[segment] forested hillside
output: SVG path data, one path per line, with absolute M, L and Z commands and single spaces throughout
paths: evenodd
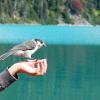
M 37 24 L 35 23 L 44 24 L 81 24 L 81 23 L 85 24 L 89 23 L 90 24 L 99 24 L 100 26 L 100 0 L 0 0 L 0 23 L 28 23 Z

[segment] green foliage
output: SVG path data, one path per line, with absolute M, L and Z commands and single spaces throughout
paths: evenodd
M 99 24 L 100 26 L 100 0 L 0 0 L 0 22 L 3 23 L 33 23 L 50 24 L 59 24 L 58 20 L 60 16 L 63 20 L 65 24 L 66 23 L 70 24 L 74 23 L 74 20 L 72 20 L 71 16 L 76 15 L 80 15 L 86 19 L 86 20 L 92 24 Z
M 29 23 L 33 24 L 34 23 L 38 23 L 34 20 L 33 20 L 26 18 L 15 19 L 13 18 L 0 18 L 0 23 L 4 24 L 5 23 L 10 23 L 15 24 L 13 23 L 20 24 L 25 23 Z
M 51 11 L 49 11 L 48 18 L 46 21 L 46 24 L 58 24 L 57 20 L 57 16 L 55 12 Z

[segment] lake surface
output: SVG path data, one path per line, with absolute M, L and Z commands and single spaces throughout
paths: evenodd
M 52 100 L 97 100 L 100 96 L 100 55 L 99 34 L 100 32 L 98 27 L 88 27 L 90 28 L 84 27 L 67 27 L 51 26 L 40 26 L 38 29 L 38 26 L 37 26 L 28 32 L 27 28 L 23 26 L 22 30 L 17 26 L 13 26 L 16 31 L 15 30 L 13 34 L 13 29 L 12 27 L 8 25 L 8 29 L 10 30 L 8 35 L 5 28 L 3 33 L 1 32 L 1 34 L 6 34 L 8 36 L 3 36 L 1 37 L 8 40 L 2 40 L 1 38 L 0 50 L 0 54 L 4 53 L 5 52 L 15 45 L 15 44 L 30 38 L 34 36 L 30 31 L 36 30 L 37 33 L 39 37 L 43 38 L 47 43 L 48 44 L 46 48 L 43 48 L 37 52 L 34 56 L 36 58 L 47 58 L 48 64 L 48 69 L 47 73 L 43 76 L 37 77 L 28 77 L 30 76 L 24 74 L 20 75 L 19 76 L 19 80 L 12 85 L 7 89 L 1 93 L 0 94 L 0 100 Z M 7 66 L 11 66 L 12 64 L 21 60 L 23 60 L 21 58 L 13 56 L 12 56 L 5 60 L 6 61 L 1 61 L 0 64 L 1 68 L 0 69 L 1 71 L 7 67 Z M 3 28 L 6 26 L 1 26 L 0 25 L 0 29 L 1 31 L 1 27 Z M 26 35 L 27 34 L 29 35 L 25 36 L 24 34 L 24 30 Z M 14 36 L 10 37 L 11 33 Z M 22 31 L 23 35 L 21 33 L 20 30 Z M 87 38 L 86 35 L 86 30 L 87 32 Z M 77 34 L 82 34 L 82 36 Z M 98 44 L 97 41 L 97 37 L 98 39 Z M 19 31 L 16 30 L 19 29 Z M 91 32 L 92 36 L 90 34 Z M 33 27 L 35 26 L 30 26 Z M 61 36 L 61 41 L 60 39 Z
M 55 26 L 51 25 L 51 26 L 46 25 L 48 26 L 42 25 L 12 25 L 6 24 L 8 25 L 0 25 L 0 43 L 20 43 L 20 42 L 34 38 L 40 38 L 44 40 L 47 44 L 63 44 L 67 45 L 72 44 L 100 44 L 100 26 Z

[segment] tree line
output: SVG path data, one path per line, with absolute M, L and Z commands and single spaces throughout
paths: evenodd
M 17 21 L 22 21 L 22 23 L 25 22 L 27 23 L 28 21 L 29 23 L 34 22 L 44 24 L 58 24 L 61 19 L 64 23 L 70 24 L 73 24 L 74 22 L 74 18 L 73 20 L 71 16 L 76 15 L 76 16 L 80 15 L 84 18 L 89 22 L 92 24 L 99 24 L 100 26 L 100 0 L 0 0 L 0 22 L 4 23 L 9 22 L 13 22 L 17 23 Z

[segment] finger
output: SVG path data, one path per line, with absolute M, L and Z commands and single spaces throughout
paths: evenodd
M 43 73 L 41 74 L 46 73 L 47 67 L 47 63 L 46 59 L 41 60 L 44 61 L 39 63 L 40 62 L 38 62 L 40 65 L 40 72 Z
M 43 63 L 44 65 L 44 71 L 46 74 L 47 68 L 47 60 L 45 58 Z
M 37 60 L 27 60 L 27 62 L 35 62 Z
M 43 62 L 43 59 L 39 59 L 41 60 L 28 60 L 25 62 L 35 62 L 36 63 Z
M 45 74 L 44 73 L 38 72 L 33 75 L 37 76 L 41 76 Z
M 43 63 L 38 63 L 37 65 L 39 70 L 37 72 L 35 75 L 40 76 L 44 74 L 45 72 L 45 68 Z
M 27 69 L 31 71 L 29 71 L 30 73 L 29 74 L 33 75 L 33 76 L 37 74 L 37 72 L 39 76 L 40 68 L 39 64 L 37 64 L 36 67 L 32 68 L 34 67 L 30 67 Z
M 37 63 L 42 63 L 43 61 L 42 60 L 40 61 L 41 60 L 37 61 L 33 60 L 35 61 L 32 60 L 28 62 L 26 62 L 26 63 L 33 67 L 35 67 L 35 65 L 39 64 Z
M 42 63 L 44 60 L 45 59 L 41 59 L 36 61 L 38 63 Z
M 40 62 L 41 69 L 41 73 L 46 73 L 47 67 L 47 63 L 45 59 L 41 64 Z
M 35 68 L 37 68 L 37 72 L 40 72 L 41 69 L 39 63 L 35 65 Z
M 45 67 L 43 63 L 39 63 L 40 65 L 40 70 L 41 74 L 44 74 L 45 70 Z

